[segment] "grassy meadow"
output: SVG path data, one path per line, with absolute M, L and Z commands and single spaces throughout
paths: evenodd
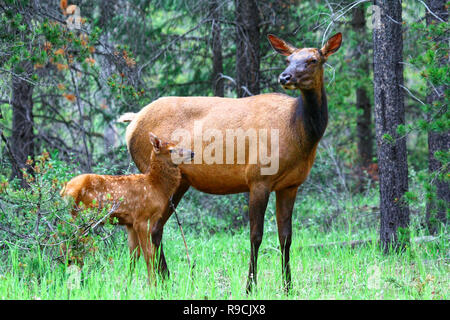
M 264 239 L 260 249 L 258 264 L 258 289 L 248 296 L 245 292 L 249 255 L 249 232 L 247 224 L 233 228 L 227 228 L 232 224 L 222 220 L 214 220 L 213 210 L 220 207 L 230 209 L 243 201 L 240 196 L 222 197 L 213 197 L 209 208 L 198 207 L 200 193 L 190 190 L 180 205 L 177 213 L 183 223 L 191 259 L 195 265 L 191 273 L 188 266 L 183 241 L 174 217 L 168 221 L 163 239 L 164 249 L 171 274 L 169 279 L 154 286 L 148 286 L 146 278 L 146 267 L 142 257 L 132 273 L 128 272 L 129 258 L 125 231 L 119 229 L 112 237 L 102 244 L 96 253 L 87 256 L 81 272 L 49 259 L 38 251 L 34 254 L 22 255 L 20 247 L 10 247 L 6 255 L 6 264 L 0 265 L 0 299 L 234 299 L 448 299 L 450 286 L 448 257 L 449 245 L 444 233 L 432 242 L 414 242 L 402 253 L 383 254 L 376 244 L 354 247 L 333 245 L 320 247 L 316 245 L 352 240 L 371 239 L 375 242 L 378 237 L 376 228 L 362 228 L 362 224 L 374 219 L 373 206 L 379 201 L 374 194 L 341 201 L 344 212 L 327 228 L 314 222 L 320 212 L 327 212 L 331 199 L 320 202 L 311 195 L 303 199 L 299 196 L 295 207 L 291 253 L 291 263 L 293 286 L 288 296 L 282 289 L 281 260 L 275 222 L 275 198 L 271 197 L 266 214 Z M 196 225 L 188 224 L 197 214 Z

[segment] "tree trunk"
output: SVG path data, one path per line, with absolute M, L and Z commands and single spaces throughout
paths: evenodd
M 223 67 L 222 46 L 221 39 L 220 14 L 220 9 L 218 0 L 212 0 L 210 8 L 212 22 L 211 31 L 212 33 L 211 38 L 212 51 L 213 69 L 211 78 L 214 96 L 224 97 L 224 80 L 221 76 L 223 73 Z
M 402 34 L 402 1 L 387 1 L 375 0 L 374 4 L 380 8 L 380 24 L 373 31 L 374 57 L 374 86 L 375 118 L 380 184 L 380 240 L 385 253 L 391 248 L 398 249 L 403 247 L 409 239 L 408 231 L 409 221 L 409 208 L 403 200 L 403 196 L 408 189 L 408 173 L 406 147 L 406 138 L 398 135 L 396 131 L 398 125 L 405 123 L 405 114 L 403 90 L 403 65 L 401 64 L 403 47 Z
M 260 18 L 259 11 L 256 0 L 235 0 L 236 20 L 236 84 L 238 97 L 242 97 L 259 94 L 260 92 L 260 49 L 259 45 L 260 37 L 260 26 L 259 28 Z M 249 214 L 248 209 L 243 209 L 242 214 L 244 224 L 249 221 Z M 249 194 L 245 193 L 247 204 L 249 200 Z
M 450 193 L 449 184 L 440 178 L 449 172 L 442 172 L 443 168 L 443 164 L 436 159 L 434 155 L 437 151 L 448 151 L 450 148 L 450 131 L 444 132 L 429 131 L 428 136 L 428 148 L 429 170 L 430 176 L 434 174 L 441 177 L 433 177 L 432 184 L 436 191 L 436 197 L 433 197 L 427 201 L 426 216 L 426 223 L 431 234 L 438 232 L 438 226 L 437 222 L 446 224 L 447 220 L 447 208 L 450 201 Z M 427 103 L 431 105 L 437 104 L 439 108 L 445 103 L 444 98 L 447 87 L 443 85 L 435 87 L 436 91 L 429 87 L 429 94 L 427 97 Z M 448 11 L 446 8 L 446 0 L 427 0 L 427 5 L 433 13 L 445 21 L 448 21 Z M 427 11 L 426 18 L 427 26 L 436 23 L 441 23 L 438 19 Z M 443 66 L 448 63 L 448 59 L 444 57 L 440 63 Z M 446 41 L 446 38 L 436 38 L 435 43 Z
M 236 79 L 237 93 L 238 97 L 242 97 L 252 95 L 260 94 L 260 74 L 259 70 L 260 64 L 260 32 L 259 25 L 260 21 L 259 12 L 256 0 L 235 0 L 236 18 Z
M 362 167 L 367 169 L 372 162 L 373 156 L 373 135 L 371 129 L 372 125 L 371 112 L 371 106 L 369 97 L 367 91 L 364 87 L 359 87 L 356 91 L 356 103 L 358 110 L 361 110 L 361 112 L 358 116 L 357 121 L 357 132 L 358 140 L 357 144 L 360 164 Z
M 103 28 L 109 24 L 114 17 L 115 15 L 115 8 L 117 4 L 117 0 L 101 0 L 98 5 L 100 10 L 99 20 L 98 21 L 99 25 Z
M 12 101 L 13 113 L 11 145 L 13 157 L 15 158 L 11 160 L 16 162 L 16 166 L 12 165 L 12 178 L 17 177 L 22 180 L 22 186 L 26 186 L 22 173 L 20 169 L 25 168 L 28 157 L 33 157 L 34 153 L 34 137 L 33 128 L 34 124 L 32 111 L 33 105 L 32 95 L 34 87 L 32 84 L 25 80 L 15 76 L 12 76 L 12 86 L 13 90 L 12 95 Z
M 359 112 L 357 118 L 357 145 L 359 162 L 358 166 L 360 191 L 363 191 L 365 183 L 363 172 L 365 168 L 367 170 L 373 159 L 373 137 L 372 130 L 371 107 L 369 96 L 360 75 L 364 77 L 369 76 L 369 63 L 367 54 L 368 50 L 367 45 L 365 45 L 366 40 L 367 42 L 365 15 L 365 6 L 358 6 L 353 10 L 352 25 L 353 29 L 357 35 L 358 45 L 353 55 L 354 61 L 356 61 L 356 66 L 358 75 L 356 81 L 359 85 L 356 89 L 356 107 Z
M 105 155 L 109 155 L 113 157 L 114 157 L 114 153 L 113 152 L 117 142 L 116 135 L 116 133 L 113 122 L 106 124 L 104 128 L 103 140 L 104 144 L 104 151 Z
M 437 176 L 432 179 L 432 184 L 436 190 L 436 197 L 428 200 L 427 205 L 426 217 L 427 223 L 430 233 L 435 234 L 438 230 L 438 223 L 447 224 L 447 212 L 450 201 L 450 194 L 449 185 L 442 176 L 448 175 L 448 169 L 444 172 L 442 172 L 443 164 L 434 157 L 435 152 L 450 149 L 450 134 L 448 131 L 445 133 L 441 133 L 430 131 L 428 134 L 428 149 L 429 169 L 430 175 L 434 172 Z

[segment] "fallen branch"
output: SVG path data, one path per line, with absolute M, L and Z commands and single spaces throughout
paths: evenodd
M 99 220 L 95 222 L 95 223 L 91 225 L 83 232 L 82 236 L 86 236 L 89 232 L 89 231 L 93 230 L 101 223 L 102 223 L 108 218 L 117 210 L 120 205 L 120 202 L 114 202 L 108 213 L 103 217 Z
M 372 243 L 372 240 L 368 239 L 370 240 L 359 240 L 340 242 L 334 242 L 323 244 L 314 244 L 306 246 L 301 247 L 298 249 L 307 248 L 312 248 L 314 249 L 327 247 L 334 246 L 344 247 L 347 246 L 351 246 L 352 249 L 356 247 L 357 246 L 367 245 Z
M 358 240 L 339 242 L 332 242 L 324 244 L 314 244 L 300 247 L 299 249 L 309 248 L 313 248 L 314 249 L 335 246 L 342 247 L 349 246 L 353 249 L 358 246 L 362 246 L 372 244 L 374 240 L 368 239 L 364 240 Z M 416 237 L 410 240 L 413 242 L 418 243 L 425 243 L 434 241 L 438 239 L 440 237 L 430 236 L 422 236 L 420 237 Z

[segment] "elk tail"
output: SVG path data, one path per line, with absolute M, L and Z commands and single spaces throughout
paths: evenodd
M 126 113 L 122 115 L 121 115 L 117 121 L 118 122 L 123 122 L 121 123 L 130 122 L 136 117 L 136 113 L 128 112 L 130 113 Z
M 60 196 L 62 197 L 64 196 L 66 191 L 67 183 L 64 183 L 64 184 L 60 192 Z

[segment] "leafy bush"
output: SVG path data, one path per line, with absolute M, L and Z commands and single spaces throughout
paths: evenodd
M 70 172 L 75 170 L 69 167 L 64 162 L 51 158 L 49 153 L 45 151 L 34 160 L 28 159 L 27 164 L 30 170 L 23 169 L 23 174 L 28 188 L 20 187 L 18 181 L 8 182 L 5 176 L 0 176 L 0 244 L 2 248 L 18 250 L 24 259 L 29 258 L 37 253 L 47 256 L 51 259 L 70 264 L 83 265 L 84 258 L 87 253 L 95 251 L 99 242 L 110 236 L 114 230 L 108 222 L 107 216 L 111 214 L 114 208 L 110 204 L 100 209 L 93 209 L 73 208 L 77 211 L 76 218 L 71 215 L 73 205 L 72 201 L 61 198 L 60 191 L 68 179 Z M 93 232 L 101 228 L 103 232 Z M 100 222 L 105 223 L 100 228 Z

